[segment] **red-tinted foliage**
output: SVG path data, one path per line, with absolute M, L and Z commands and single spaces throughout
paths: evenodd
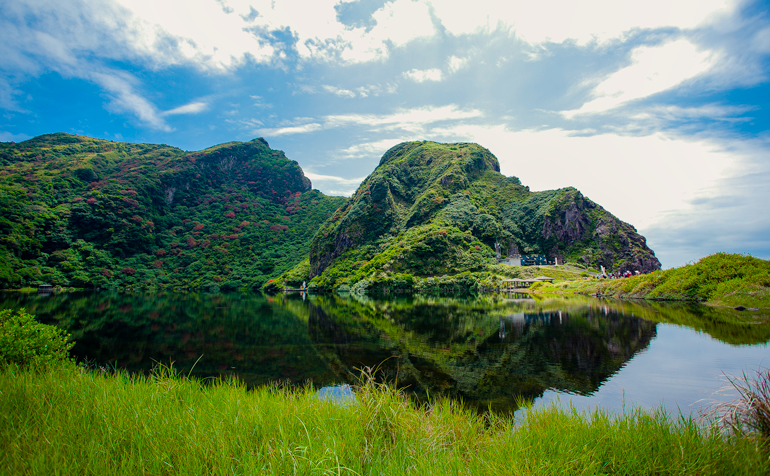
M 162 249 L 158 249 L 155 253 L 158 257 L 166 255 L 166 251 Z
M 163 263 L 163 261 L 159 260 L 157 260 L 152 263 L 152 264 L 154 268 L 158 269 L 162 267 Z
M 130 219 L 133 221 L 137 223 L 142 222 L 143 220 L 143 218 L 137 215 L 135 215 Z
M 235 213 L 231 211 L 232 212 L 228 212 L 225 216 L 227 218 L 233 218 L 235 217 Z
M 112 272 L 109 270 L 105 268 L 102 268 L 99 273 L 109 279 L 110 278 L 112 278 Z
M 135 269 L 128 267 L 122 269 L 123 274 L 130 276 L 132 276 L 136 273 Z

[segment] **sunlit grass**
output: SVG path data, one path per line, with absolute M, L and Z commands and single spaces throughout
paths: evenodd
M 67 366 L 38 373 L 9 367 L 0 372 L 0 472 L 7 474 L 530 474 L 761 474 L 770 470 L 767 457 L 748 440 L 706 432 L 691 420 L 673 420 L 662 412 L 633 411 L 616 417 L 598 410 L 590 414 L 561 410 L 555 406 L 529 408 L 517 424 L 513 416 L 481 415 L 464 409 L 457 402 L 445 401 L 418 407 L 404 394 L 366 378 L 355 390 L 355 401 L 339 402 L 317 398 L 315 390 L 264 387 L 251 391 L 235 380 L 200 382 L 175 375 L 165 367 L 148 376 L 134 376 L 121 372 L 111 374 Z
M 622 279 L 599 279 L 567 281 L 541 287 L 538 292 L 553 292 L 591 294 L 613 297 L 662 300 L 705 301 L 715 304 L 733 307 L 741 306 L 745 307 L 770 308 L 770 261 L 737 254 L 716 253 L 691 264 L 685 266 Z

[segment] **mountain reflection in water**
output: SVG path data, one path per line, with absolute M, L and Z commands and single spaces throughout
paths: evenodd
M 752 323 L 733 312 L 700 306 L 645 304 L 587 299 L 554 299 L 542 301 L 488 297 L 471 300 L 417 297 L 389 300 L 333 296 L 281 295 L 273 298 L 250 294 L 160 293 L 156 294 L 66 293 L 47 295 L 0 293 L 0 308 L 25 308 L 40 320 L 66 329 L 77 343 L 72 352 L 80 359 L 144 373 L 158 363 L 174 362 L 174 367 L 199 378 L 235 375 L 250 386 L 279 382 L 320 387 L 357 382 L 358 369 L 378 368 L 377 377 L 409 389 L 417 398 L 440 397 L 459 399 L 481 410 L 511 411 L 521 398 L 534 399 L 551 390 L 589 396 L 636 355 L 649 347 L 661 322 L 682 325 L 732 345 L 761 344 L 770 339 L 766 317 Z

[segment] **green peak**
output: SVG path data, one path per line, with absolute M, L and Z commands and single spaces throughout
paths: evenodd
M 499 161 L 489 150 L 475 143 L 441 143 L 430 141 L 413 141 L 399 144 L 388 150 L 383 156 L 377 168 L 387 165 L 429 166 L 434 167 L 444 163 L 459 163 L 463 165 L 470 165 L 479 171 L 487 169 L 499 172 L 500 168 Z

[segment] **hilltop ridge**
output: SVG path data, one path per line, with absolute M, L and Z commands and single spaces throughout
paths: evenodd
M 414 278 L 458 275 L 466 271 L 487 272 L 497 243 L 504 254 L 544 254 L 551 260 L 571 261 L 586 267 L 605 266 L 608 270 L 649 272 L 660 268 L 660 263 L 633 226 L 621 221 L 572 187 L 533 193 L 516 177 L 502 176 L 497 158 L 481 145 L 469 143 L 444 144 L 422 141 L 402 143 L 388 150 L 373 173 L 364 180 L 356 192 L 323 226 L 312 240 L 308 262 L 285 276 L 284 280 L 307 280 L 320 289 L 333 289 L 342 285 L 352 286 L 361 281 L 391 283 L 384 286 L 413 287 Z
M 312 233 L 345 199 L 340 197 L 328 197 L 314 189 L 296 161 L 289 160 L 282 151 L 272 150 L 262 137 L 248 142 L 229 142 L 198 151 L 187 152 L 167 145 L 123 143 L 61 133 L 40 136 L 20 143 L 0 143 L 0 287 L 18 287 L 47 283 L 59 286 L 90 287 L 140 286 L 145 287 L 256 287 L 305 258 Z
M 9 288 L 47 284 L 76 287 L 220 287 L 224 289 L 296 286 L 307 280 L 318 291 L 357 286 L 363 290 L 385 283 L 384 288 L 419 290 L 478 286 L 483 279 L 516 274 L 491 264 L 496 244 L 502 253 L 539 254 L 587 267 L 604 266 L 611 271 L 660 269 L 660 264 L 640 234 L 573 188 L 532 193 L 518 178 L 502 176 L 497 158 L 482 146 L 470 143 L 405 142 L 389 149 L 351 198 L 329 197 L 314 189 L 298 164 L 260 138 L 245 142 L 229 142 L 198 151 L 185 151 L 168 145 L 124 143 L 60 133 L 40 136 L 20 143 L 0 143 L 0 287 Z

